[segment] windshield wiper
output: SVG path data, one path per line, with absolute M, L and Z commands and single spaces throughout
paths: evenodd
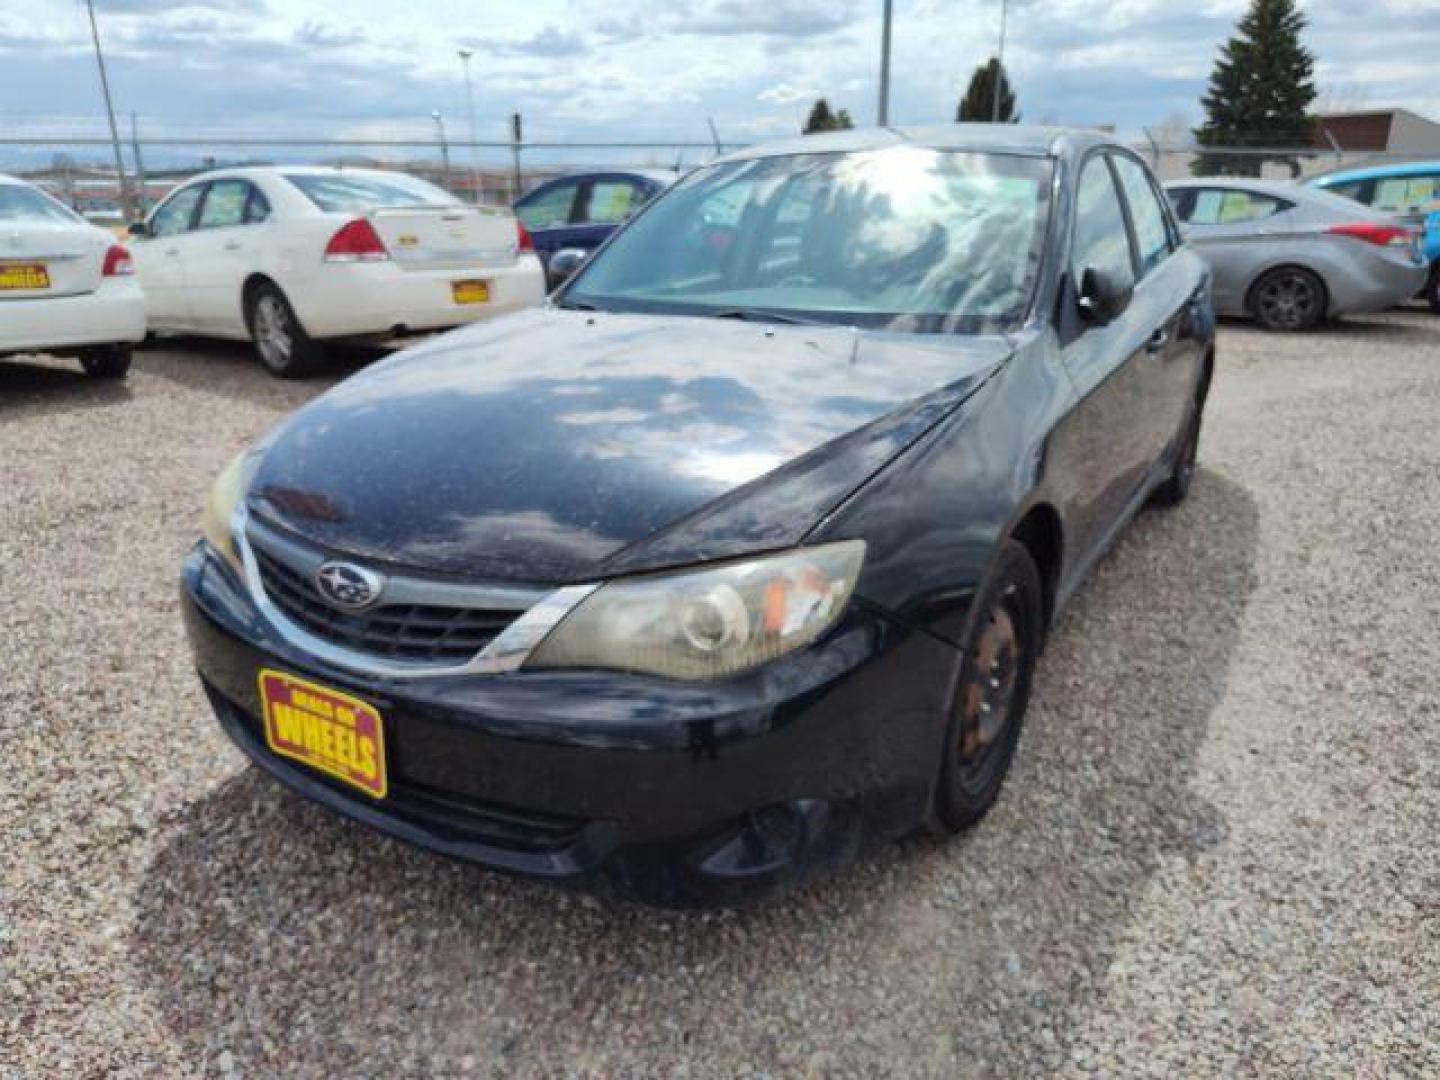
M 763 322 L 772 322 L 793 325 L 813 326 L 838 325 L 820 321 L 763 309 L 736 308 L 720 310 L 710 313 L 710 317 L 716 318 Z
M 568 310 L 577 310 L 595 312 L 603 310 L 588 301 L 563 298 L 552 301 L 553 306 Z

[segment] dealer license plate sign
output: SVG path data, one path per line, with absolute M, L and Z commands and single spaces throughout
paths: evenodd
M 487 303 L 490 298 L 490 286 L 487 280 L 463 280 L 452 282 L 452 295 L 455 303 L 460 305 Z
M 47 268 L 42 264 L 10 264 L 0 263 L 0 291 L 23 290 L 27 291 L 48 289 L 51 284 Z
M 264 668 L 259 675 L 260 696 L 263 705 L 265 741 L 273 752 L 304 764 L 356 788 L 379 800 L 388 793 L 382 716 L 373 706 L 349 695 L 285 673 Z

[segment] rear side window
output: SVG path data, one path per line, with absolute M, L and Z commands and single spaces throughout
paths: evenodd
M 1255 192 L 1220 189 L 1200 189 L 1195 192 L 1194 203 L 1188 221 L 1192 224 L 1208 225 L 1240 223 L 1263 219 L 1290 208 L 1293 204 L 1274 197 Z
M 1141 277 L 1165 259 L 1171 249 L 1170 238 L 1164 210 L 1144 168 L 1131 158 L 1117 154 L 1112 157 L 1131 215 L 1141 267 Z
M 285 174 L 285 179 L 295 186 L 319 209 L 326 212 L 360 213 L 379 208 L 397 208 L 421 206 L 454 206 L 459 201 L 447 192 L 425 181 L 401 175 L 376 176 L 353 174 L 302 174 Z
M 1127 229 L 1119 197 L 1104 157 L 1097 155 L 1089 159 L 1082 171 L 1077 191 L 1076 218 L 1070 266 L 1073 281 L 1078 289 L 1084 270 L 1089 267 L 1107 272 L 1122 286 L 1133 284 L 1135 279 Z
M 203 190 L 202 184 L 182 189 L 171 196 L 154 214 L 151 224 L 152 235 L 159 237 L 174 235 L 188 231 L 191 227 L 195 209 Z
M 74 224 L 82 219 L 56 200 L 33 188 L 17 184 L 0 184 L 0 222 L 13 223 L 38 222 Z

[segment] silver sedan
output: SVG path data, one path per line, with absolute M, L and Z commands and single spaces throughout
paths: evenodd
M 1209 262 L 1214 272 L 1214 301 L 1218 315 L 1249 316 L 1268 329 L 1293 331 L 1309 329 L 1334 316 L 1387 309 L 1414 296 L 1425 282 L 1426 268 L 1418 235 L 1402 221 L 1325 192 L 1257 179 L 1204 178 L 1168 184 L 1166 189 L 1190 245 Z

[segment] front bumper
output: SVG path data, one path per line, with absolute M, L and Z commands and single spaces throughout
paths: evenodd
M 439 853 L 514 873 L 593 887 L 668 906 L 728 902 L 798 878 L 853 851 L 863 836 L 895 836 L 924 822 L 938 765 L 946 694 L 956 658 L 952 647 L 857 603 L 824 641 L 756 672 L 718 683 L 682 683 L 619 674 L 534 672 L 405 680 L 361 679 L 299 653 L 273 630 L 232 575 L 201 544 L 186 562 L 183 583 L 187 627 L 203 682 L 226 733 L 267 772 L 302 794 L 376 829 Z M 381 802 L 270 752 L 261 735 L 258 671 L 267 666 L 289 670 L 369 701 L 384 715 L 391 794 Z

